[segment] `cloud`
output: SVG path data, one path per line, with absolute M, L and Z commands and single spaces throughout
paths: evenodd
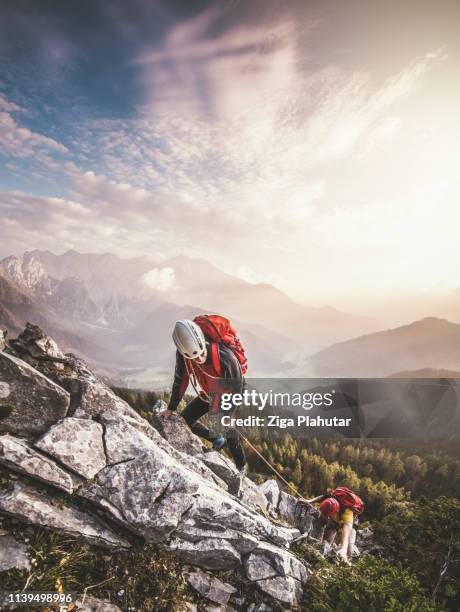
M 148 287 L 157 291 L 164 292 L 176 287 L 176 281 L 173 268 L 169 267 L 165 267 L 161 268 L 154 268 L 145 273 L 142 277 L 142 282 Z
M 65 155 L 69 152 L 66 147 L 52 138 L 42 134 L 34 132 L 23 125 L 16 120 L 13 115 L 16 114 L 25 113 L 25 109 L 10 101 L 0 94 L 0 156 L 24 160 L 30 160 L 36 165 L 46 166 L 49 169 L 57 169 L 55 158 Z
M 224 27 L 218 6 L 192 19 L 174 23 L 160 44 L 143 48 L 128 66 L 138 71 L 145 95 L 130 118 L 78 117 L 65 134 L 69 150 L 52 137 L 29 130 L 24 123 L 28 110 L 0 96 L 0 138 L 12 172 L 26 172 L 29 178 L 56 175 L 62 179 L 57 198 L 17 192 L 1 193 L 0 206 L 8 236 L 1 249 L 20 249 L 20 245 L 68 248 L 130 255 L 150 253 L 157 257 L 183 253 L 212 261 L 229 271 L 251 279 L 274 279 L 294 291 L 308 280 L 317 283 L 348 283 L 348 270 L 367 279 L 371 274 L 371 260 L 365 254 L 386 248 L 387 269 L 395 269 L 390 247 L 402 255 L 389 228 L 397 220 L 405 228 L 416 220 L 416 207 L 427 207 L 428 186 L 451 179 L 455 171 L 445 169 L 447 157 L 458 160 L 458 145 L 449 139 L 449 127 L 434 101 L 422 115 L 421 93 L 446 60 L 443 50 L 421 54 L 384 77 L 359 67 L 308 61 L 315 50 L 309 40 L 319 23 L 305 20 L 301 27 L 286 14 L 274 22 L 255 22 Z M 153 284 L 173 282 L 163 268 L 152 269 Z M 423 217 L 423 227 L 430 227 L 435 204 Z M 431 146 L 420 148 L 421 126 Z M 373 274 L 385 265 L 375 257 Z M 436 161 L 436 151 L 446 151 L 446 159 Z M 411 194 L 409 211 L 402 194 Z M 452 193 L 450 186 L 446 196 L 450 205 Z

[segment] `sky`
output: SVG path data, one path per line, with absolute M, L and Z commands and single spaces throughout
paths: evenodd
M 74 248 L 83 252 L 111 252 L 123 257 L 146 255 L 160 263 L 178 254 L 201 258 L 250 282 L 271 282 L 300 300 L 355 287 L 422 289 L 459 286 L 460 173 L 460 3 L 456 0 L 416 0 L 373 2 L 366 0 L 219 0 L 215 1 L 103 0 L 72 2 L 45 0 L 1 0 L 0 15 L 0 257 L 40 247 L 58 253 Z

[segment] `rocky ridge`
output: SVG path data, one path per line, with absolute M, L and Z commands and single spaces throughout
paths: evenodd
M 30 524 L 45 527 L 111 549 L 129 548 L 136 542 L 154 543 L 173 550 L 180 560 L 193 569 L 187 570 L 189 583 L 206 597 L 225 608 L 233 592 L 233 587 L 222 583 L 210 571 L 234 569 L 235 580 L 253 584 L 269 599 L 279 602 L 285 609 L 297 608 L 312 570 L 290 550 L 291 543 L 303 533 L 313 535 L 318 526 L 313 512 L 299 514 L 295 498 L 279 490 L 275 480 L 259 486 L 246 478 L 240 498 L 234 495 L 237 478 L 236 468 L 226 457 L 215 452 L 204 453 L 201 442 L 188 428 L 180 415 L 154 427 L 117 396 L 74 354 L 63 355 L 54 341 L 35 326 L 29 325 L 17 339 L 5 343 L 0 353 L 0 465 L 14 476 L 8 486 L 0 490 L 0 512 Z

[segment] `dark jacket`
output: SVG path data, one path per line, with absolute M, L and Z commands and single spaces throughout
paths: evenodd
M 239 362 L 231 349 L 224 344 L 218 344 L 218 354 L 220 363 L 221 373 L 217 373 L 213 367 L 210 342 L 206 341 L 207 351 L 207 357 L 203 367 L 206 371 L 210 372 L 213 377 L 222 381 L 226 378 L 231 387 L 232 392 L 241 392 L 243 387 L 244 381 Z M 186 392 L 189 382 L 190 377 L 186 366 L 184 357 L 177 350 L 176 357 L 175 373 L 171 396 L 168 408 L 172 411 L 176 410 L 179 403 Z M 229 391 L 226 388 L 225 392 Z

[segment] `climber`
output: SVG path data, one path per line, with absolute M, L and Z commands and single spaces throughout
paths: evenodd
M 220 451 L 226 444 L 240 473 L 240 478 L 244 478 L 246 461 L 238 432 L 233 428 L 228 429 L 225 436 L 217 434 L 203 424 L 198 422 L 201 417 L 208 413 L 216 398 L 216 393 L 223 392 L 223 385 L 228 384 L 227 391 L 231 388 L 233 392 L 242 392 L 246 362 L 244 351 L 235 334 L 228 320 L 217 315 L 206 315 L 190 320 L 181 320 L 176 322 L 172 336 L 177 349 L 174 380 L 168 408 L 162 414 L 163 418 L 167 418 L 174 412 L 185 393 L 190 380 L 198 395 L 189 402 L 181 414 L 193 432 L 197 435 L 211 442 L 214 450 Z
M 334 542 L 335 538 L 339 535 L 339 541 L 337 553 L 342 560 L 349 563 L 353 554 L 356 538 L 356 532 L 355 525 L 357 524 L 359 515 L 364 511 L 364 504 L 359 496 L 349 489 L 345 487 L 337 487 L 328 495 L 321 495 L 311 499 L 300 499 L 298 503 L 310 506 L 312 504 L 320 502 L 319 510 L 325 523 L 325 533 L 324 538 L 331 546 Z

